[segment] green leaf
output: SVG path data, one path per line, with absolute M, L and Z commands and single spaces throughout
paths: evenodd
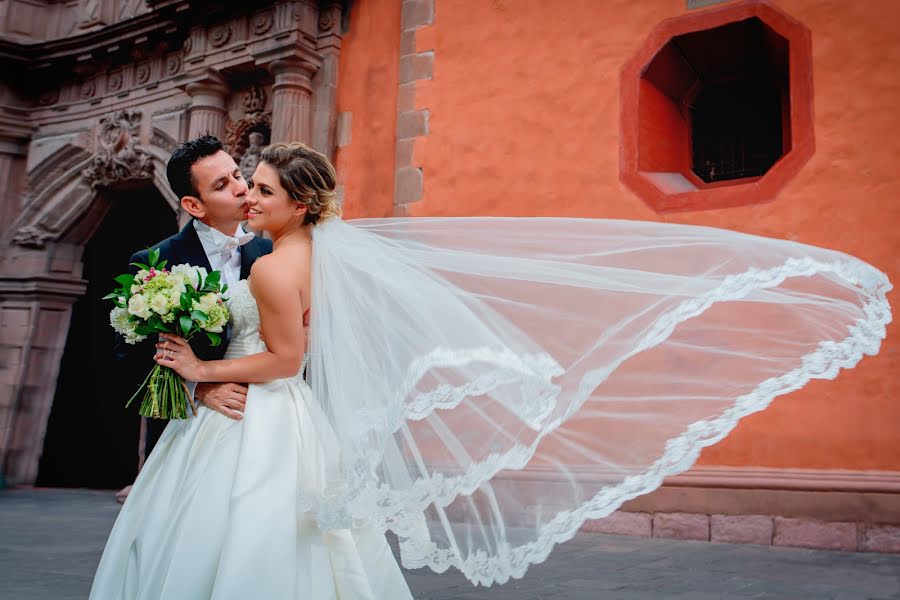
M 158 269 L 164 269 L 168 263 L 168 261 L 166 260 L 162 260 L 157 266 Z
M 205 332 L 211 343 L 213 347 L 219 346 L 221 342 L 221 338 L 218 334 L 210 332 Z
M 228 289 L 228 286 L 229 285 L 225 284 L 220 291 L 220 293 L 224 294 Z
M 155 334 L 157 332 L 154 328 L 144 325 L 140 325 L 135 328 L 135 332 L 139 335 L 143 336 L 147 336 Z
M 161 322 L 158 324 L 153 326 L 157 332 L 167 333 L 171 333 L 170 329 L 168 328 L 167 324 Z
M 180 295 L 180 306 L 182 310 L 186 311 L 190 311 L 192 304 L 190 295 L 186 291 Z
M 130 288 L 134 283 L 134 276 L 130 274 L 123 274 L 114 278 L 115 281 L 125 288 Z
M 208 315 L 204 312 L 197 310 L 191 311 L 191 317 L 195 320 L 204 323 L 208 320 Z
M 183 315 L 179 317 L 179 322 L 184 336 L 187 337 L 189 334 L 192 327 L 193 323 L 192 319 L 187 315 Z
M 101 299 L 105 300 L 112 299 L 116 299 L 123 296 L 124 295 L 119 292 L 122 290 L 118 290 L 106 295 Z
M 159 260 L 160 252 L 158 249 L 149 249 L 149 256 L 148 258 L 150 267 L 156 267 Z
M 150 267 L 149 265 L 142 263 L 130 263 L 130 266 L 135 266 L 141 269 L 149 271 Z

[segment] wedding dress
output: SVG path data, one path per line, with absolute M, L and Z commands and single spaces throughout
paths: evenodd
M 892 315 L 885 295 L 892 288 L 885 274 L 857 258 L 832 250 L 712 228 L 630 221 L 538 218 L 426 218 L 343 221 L 333 217 L 313 229 L 312 294 L 306 379 L 251 386 L 242 424 L 203 409 L 199 417 L 170 425 L 141 473 L 112 532 L 99 569 L 92 598 L 258 598 L 326 597 L 402 599 L 410 597 L 382 535 L 388 529 L 398 535 L 403 566 L 460 570 L 472 583 L 488 585 L 524 575 L 530 565 L 544 561 L 555 545 L 572 538 L 586 520 L 606 517 L 628 500 L 657 488 L 665 477 L 689 469 L 703 448 L 723 439 L 743 417 L 815 379 L 830 379 L 878 350 Z M 243 283 L 235 287 L 230 301 L 238 334 L 229 347 L 229 357 L 262 350 L 253 298 Z
M 274 600 L 353 600 L 412 599 L 408 588 L 381 529 L 321 529 L 296 501 L 321 489 L 323 456 L 336 450 L 336 442 L 306 383 L 299 377 L 250 386 L 243 421 L 235 421 L 201 405 L 195 418 L 170 422 L 140 473 L 114 525 L 95 576 L 90 598 L 94 600 L 213 600 L 263 598 Z M 233 318 L 233 334 L 225 358 L 235 358 L 263 351 L 256 304 L 244 279 L 230 287 L 228 305 Z

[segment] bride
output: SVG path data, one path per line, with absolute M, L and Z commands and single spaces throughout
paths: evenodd
M 96 576 L 91 598 L 410 598 L 410 592 L 383 536 L 388 529 L 398 534 L 403 565 L 443 571 L 454 566 L 475 584 L 502 583 L 546 559 L 554 545 L 572 538 L 586 519 L 599 519 L 692 465 L 702 448 L 722 440 L 740 419 L 814 379 L 830 379 L 878 351 L 891 315 L 886 296 L 891 286 L 883 273 L 852 256 L 821 248 L 711 228 L 629 221 L 537 218 L 445 218 L 341 220 L 334 199 L 335 173 L 325 156 L 297 143 L 268 146 L 252 179 L 249 225 L 271 233 L 275 247 L 229 295 L 235 330 L 224 361 L 200 361 L 182 339 L 169 335 L 158 344 L 157 361 L 193 381 L 250 381 L 243 422 L 235 422 L 203 408 L 195 419 L 170 423 L 143 469 L 113 529 Z
M 93 583 L 91 599 L 311 599 L 372 600 L 413 598 L 382 532 L 369 528 L 320 529 L 313 517 L 299 509 L 298 501 L 317 487 L 324 455 L 334 451 L 327 432 L 329 426 L 301 376 L 311 298 L 311 230 L 317 222 L 337 215 L 334 171 L 325 157 L 298 144 L 270 147 L 254 175 L 249 201 L 251 228 L 271 232 L 276 251 L 255 261 L 249 281 L 239 280 L 228 291 L 234 328 L 224 361 L 200 362 L 182 339 L 174 336 L 158 343 L 158 362 L 212 383 L 222 376 L 251 384 L 243 420 L 234 420 L 201 405 L 196 418 L 170 422 L 140 473 L 111 532 Z

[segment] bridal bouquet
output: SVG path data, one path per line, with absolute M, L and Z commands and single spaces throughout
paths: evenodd
M 166 269 L 167 261 L 159 262 L 159 250 L 150 250 L 148 264 L 133 263 L 139 270 L 135 275 L 123 274 L 114 279 L 121 286 L 103 298 L 113 300 L 115 305 L 110 314 L 111 326 L 130 344 L 135 344 L 154 334 L 167 333 L 179 335 L 188 340 L 202 331 L 214 347 L 221 343 L 220 335 L 229 318 L 229 313 L 224 303 L 223 295 L 227 290 L 227 285 L 220 286 L 220 272 L 207 273 L 205 268 L 182 264 Z M 139 412 L 143 417 L 164 419 L 187 419 L 187 405 L 196 416 L 196 408 L 182 377 L 172 369 L 156 364 L 134 395 L 127 402 L 126 407 L 143 392 L 143 398 Z

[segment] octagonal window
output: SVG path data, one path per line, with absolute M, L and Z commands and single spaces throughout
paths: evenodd
M 691 210 L 745 204 L 771 199 L 813 153 L 811 69 L 809 30 L 768 4 L 751 1 L 662 22 L 643 49 L 623 68 L 622 109 L 623 180 L 657 210 Z

